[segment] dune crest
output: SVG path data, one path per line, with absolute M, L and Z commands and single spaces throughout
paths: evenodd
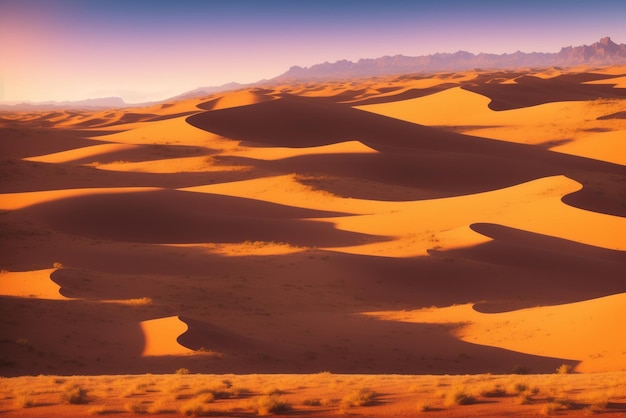
M 169 317 L 159 318 L 140 322 L 140 326 L 144 336 L 145 342 L 144 348 L 141 355 L 145 357 L 156 356 L 170 356 L 192 354 L 195 352 L 187 348 L 178 343 L 177 339 L 188 330 L 188 325 L 177 316 L 171 316 Z

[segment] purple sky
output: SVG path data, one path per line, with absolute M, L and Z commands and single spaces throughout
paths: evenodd
M 246 83 L 277 76 L 293 65 L 306 66 L 343 59 L 353 60 L 399 54 L 413 56 L 462 50 L 473 52 L 510 53 L 517 51 L 557 52 L 562 46 L 590 44 L 610 35 L 615 42 L 626 43 L 626 1 L 481 1 L 477 2 L 450 0 L 414 1 L 387 0 L 383 1 L 326 0 L 308 1 L 180 1 L 0 0 L 0 101 L 76 100 L 96 97 L 119 96 L 130 102 L 161 100 L 198 87 L 219 85 L 232 81 Z

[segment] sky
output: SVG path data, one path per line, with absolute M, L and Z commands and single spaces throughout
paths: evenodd
M 295 65 L 306 67 L 320 63 L 400 54 L 414 56 L 463 50 L 475 53 L 558 52 L 561 47 L 594 43 L 608 35 L 617 43 L 626 43 L 626 0 L 569 1 L 533 0 L 520 1 L 398 0 L 371 1 L 341 0 L 230 0 L 226 1 L 92 0 L 0 0 L 0 102 L 58 101 L 117 96 L 129 103 L 163 100 L 199 87 L 218 86 L 229 82 L 250 83 L 280 75 Z

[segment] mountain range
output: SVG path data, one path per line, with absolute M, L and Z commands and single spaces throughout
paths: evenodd
M 626 63 L 626 44 L 618 44 L 612 41 L 608 36 L 591 45 L 571 46 L 562 48 L 558 53 L 542 53 L 538 52 L 526 53 L 520 51 L 510 54 L 491 54 L 485 53 L 475 54 L 464 51 L 460 51 L 453 53 L 439 53 L 430 55 L 411 57 L 402 55 L 388 56 L 372 59 L 362 59 L 356 62 L 343 60 L 332 63 L 327 62 L 306 68 L 295 66 L 270 81 L 306 81 L 353 78 L 373 76 L 441 71 L 459 71 L 479 68 L 486 69 L 495 69 L 533 67 L 550 67 L 557 66 L 570 67 L 580 65 L 605 65 Z
M 267 86 L 292 82 L 327 81 L 369 77 L 373 76 L 448 71 L 459 71 L 475 69 L 505 69 L 537 67 L 573 67 L 581 65 L 601 66 L 626 63 L 626 44 L 617 44 L 607 36 L 590 45 L 572 46 L 564 47 L 557 53 L 547 53 L 537 52 L 527 53 L 519 51 L 511 54 L 495 54 L 483 53 L 475 54 L 465 51 L 460 51 L 453 53 L 439 53 L 414 57 L 401 55 L 362 59 L 355 62 L 347 60 L 317 64 L 310 67 L 294 66 L 284 73 L 274 78 L 249 84 L 229 83 L 219 86 L 201 87 L 164 100 L 167 101 L 193 98 L 246 87 Z M 118 108 L 152 104 L 154 103 L 128 104 L 120 97 L 110 97 L 69 102 L 48 102 L 12 104 L 0 104 L 0 110 L 42 110 L 63 108 L 88 109 Z

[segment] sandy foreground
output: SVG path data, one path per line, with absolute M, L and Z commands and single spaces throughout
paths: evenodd
M 146 387 L 170 385 L 177 379 L 193 379 L 180 399 L 195 399 L 203 378 L 213 386 L 220 376 L 250 390 L 202 406 L 233 417 L 261 413 L 248 404 L 275 381 L 298 414 L 414 415 L 419 401 L 431 403 L 429 414 L 458 414 L 445 402 L 449 387 L 464 386 L 477 400 L 458 416 L 508 410 L 517 415 L 546 413 L 577 414 L 595 408 L 604 413 L 625 411 L 626 338 L 621 333 L 626 307 L 626 66 L 602 69 L 490 71 L 398 77 L 255 88 L 138 109 L 0 113 L 0 267 L 0 372 L 4 393 L 0 413 L 30 416 L 74 415 L 75 407 L 58 401 L 66 384 L 76 378 L 94 395 L 87 406 L 118 414 L 129 413 L 121 387 L 146 380 L 137 397 L 147 411 L 165 389 L 150 392 Z M 359 407 L 320 391 L 347 386 L 371 389 L 376 395 Z M 604 380 L 615 382 L 603 407 L 581 391 Z M 540 390 L 519 404 L 515 384 L 525 379 Z M 506 385 L 506 394 L 492 402 L 483 386 Z M 550 412 L 538 407 L 557 402 L 559 389 L 572 401 Z M 170 399 L 162 414 L 180 414 L 181 403 Z M 45 375 L 30 383 L 50 387 L 25 392 L 29 375 Z M 34 409 L 15 404 L 21 395 L 30 396 Z M 103 402 L 105 385 L 111 386 L 111 404 Z M 307 395 L 321 403 L 301 409 Z M 558 368 L 578 374 L 551 376 Z M 189 369 L 190 376 L 173 375 L 178 369 Z

